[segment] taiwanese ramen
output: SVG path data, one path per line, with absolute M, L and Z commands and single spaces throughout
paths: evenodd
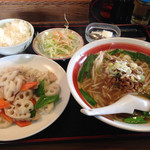
M 79 72 L 78 79 L 78 85 L 81 93 L 86 100 L 94 107 L 100 107 L 107 106 L 115 102 L 122 97 L 127 94 L 132 94 L 149 98 L 150 96 L 150 57 L 142 53 L 125 50 L 119 49 L 105 51 L 101 51 L 98 53 L 89 55 L 83 64 Z M 128 123 L 147 123 L 150 115 L 149 112 L 135 111 L 133 115 L 123 114 L 111 115 L 116 119 L 124 121 Z

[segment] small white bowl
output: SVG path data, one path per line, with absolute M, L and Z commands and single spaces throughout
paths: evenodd
M 121 49 L 137 51 L 143 53 L 144 53 L 150 56 L 150 43 L 140 40 L 129 38 L 115 37 L 117 38 L 111 38 L 98 40 L 93 42 L 89 43 L 81 48 L 71 59 L 69 62 L 67 69 L 67 79 L 70 90 L 75 99 L 79 104 L 82 107 L 86 109 L 92 108 L 92 106 L 84 99 L 83 98 L 81 94 L 78 86 L 78 82 L 77 80 L 79 71 L 82 64 L 88 55 L 97 53 L 102 50 L 115 49 L 119 48 Z M 150 132 L 150 122 L 145 124 L 130 124 L 123 122 L 121 122 L 105 116 L 94 116 L 98 119 L 106 123 L 115 127 L 120 128 L 126 130 L 141 132 Z
M 0 27 L 4 26 L 7 22 L 8 23 L 12 22 L 16 20 L 20 21 L 24 21 L 29 24 L 30 28 L 31 35 L 27 40 L 20 44 L 12 46 L 6 47 L 0 47 L 0 54 L 5 55 L 11 55 L 15 54 L 20 53 L 26 50 L 31 43 L 33 38 L 34 32 L 34 27 L 28 22 L 24 20 L 20 19 L 12 18 L 14 19 L 6 19 L 0 20 Z

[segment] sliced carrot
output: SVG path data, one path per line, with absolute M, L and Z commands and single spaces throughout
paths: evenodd
M 54 41 L 58 41 L 58 39 L 56 38 L 54 38 Z
M 29 125 L 33 123 L 29 121 L 15 121 L 16 124 L 21 127 L 24 127 Z
M 13 122 L 13 119 L 5 114 L 4 110 L 1 110 L 0 114 L 2 118 L 3 118 L 10 122 Z
M 33 98 L 30 99 L 30 100 L 33 104 L 34 106 L 36 104 L 36 100 Z
M 0 109 L 8 107 L 10 104 L 6 101 L 1 98 L 0 99 Z
M 23 92 L 21 91 L 25 91 L 32 88 L 37 85 L 38 85 L 39 82 L 30 82 L 22 84 L 20 91 Z
M 58 33 L 60 37 L 64 37 L 64 35 L 62 33 L 57 30 L 56 32 Z

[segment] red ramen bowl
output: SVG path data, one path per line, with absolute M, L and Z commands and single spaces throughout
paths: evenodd
M 68 65 L 67 72 L 67 76 L 69 87 L 73 96 L 80 106 L 87 109 L 92 108 L 92 106 L 85 100 L 80 92 L 78 85 L 78 74 L 81 67 L 86 58 L 91 54 L 95 54 L 101 51 L 111 50 L 116 49 L 121 49 L 138 52 L 145 54 L 150 56 L 150 43 L 149 43 L 145 41 L 129 38 L 115 37 L 117 38 L 111 38 L 99 40 L 92 42 L 84 46 L 78 51 L 77 51 L 71 59 Z M 131 124 L 115 120 L 108 116 L 95 116 L 95 118 L 96 118 L 103 122 L 113 126 L 119 128 L 126 130 L 141 132 L 149 132 L 150 130 L 150 122 L 145 124 Z

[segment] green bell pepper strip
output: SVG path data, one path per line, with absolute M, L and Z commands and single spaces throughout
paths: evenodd
M 35 105 L 33 110 L 29 113 L 31 113 L 31 118 L 35 116 L 36 114 L 36 110 L 40 109 L 41 108 L 47 104 L 58 101 L 59 99 L 59 94 L 52 96 L 44 96 L 46 95 L 41 96 Z
M 112 55 L 114 55 L 118 53 L 122 53 L 123 54 L 128 55 L 135 61 L 138 59 L 142 61 L 144 61 L 148 64 L 150 64 L 150 56 L 144 54 L 139 52 L 134 52 L 120 49 L 116 49 L 111 51 L 107 54 Z
M 36 91 L 34 91 L 37 96 L 45 95 L 44 82 L 44 80 L 42 80 L 39 85 L 37 89 L 34 90 Z
M 81 70 L 79 72 L 78 78 L 78 82 L 82 82 L 85 75 L 89 78 L 91 77 L 91 69 L 93 65 L 94 60 L 95 60 L 98 55 L 90 54 L 86 59 L 83 64 Z
M 98 103 L 92 98 L 94 97 L 92 97 L 86 92 L 82 89 L 79 89 L 82 95 L 87 101 L 90 105 L 94 106 Z
M 139 124 L 148 123 L 148 121 L 144 120 L 143 116 L 138 116 L 136 117 L 132 117 L 126 118 L 125 117 L 124 122 L 131 124 Z
M 50 96 L 44 96 L 46 95 L 41 96 L 37 102 L 34 107 L 36 110 L 40 108 L 41 108 L 47 104 L 58 101 L 59 99 L 59 95 L 57 94 L 58 95 Z

